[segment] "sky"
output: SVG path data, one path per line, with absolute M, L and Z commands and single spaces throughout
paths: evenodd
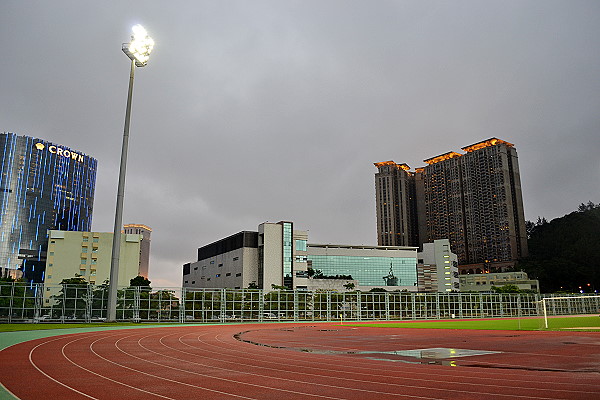
M 182 264 L 196 260 L 197 248 L 243 230 L 255 230 L 261 222 L 293 221 L 296 229 L 309 230 L 309 242 L 376 245 L 374 162 L 392 160 L 417 168 L 428 158 L 493 137 L 513 143 L 518 152 L 526 220 L 552 219 L 576 210 L 580 202 L 600 202 L 600 2 L 578 0 L 362 1 L 348 0 L 79 1 L 1 0 L 0 9 L 0 130 L 49 140 L 97 158 L 98 166 L 92 230 L 111 233 L 113 229 L 130 60 L 121 52 L 121 44 L 130 40 L 131 26 L 142 23 L 156 43 L 147 67 L 136 69 L 133 98 L 123 222 L 149 225 L 153 230 L 149 278 L 154 286 L 181 286 Z

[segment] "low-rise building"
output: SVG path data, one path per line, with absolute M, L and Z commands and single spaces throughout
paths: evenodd
M 538 280 L 529 279 L 527 273 L 520 271 L 516 272 L 491 273 L 483 274 L 474 274 L 460 275 L 460 285 L 461 291 L 492 291 L 492 287 L 501 287 L 507 285 L 513 285 L 522 290 L 533 290 L 539 292 L 539 284 Z
M 275 288 L 282 288 L 306 290 L 349 290 L 349 283 L 355 284 L 353 289 L 366 290 L 375 287 L 385 287 L 389 290 L 417 290 L 416 254 L 417 248 L 413 247 L 385 246 L 362 246 L 322 244 L 308 244 L 308 231 L 293 230 L 293 222 L 281 221 L 277 223 L 266 222 L 259 225 L 257 231 L 244 231 L 199 248 L 197 261 L 185 264 L 183 268 L 183 286 L 189 288 L 246 288 L 250 286 L 268 290 Z M 337 275 L 340 279 L 312 279 L 309 268 L 331 278 Z

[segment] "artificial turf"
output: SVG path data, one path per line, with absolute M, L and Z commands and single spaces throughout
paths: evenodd
M 38 324 L 28 323 L 10 324 L 0 324 L 0 332 L 11 332 L 20 331 L 41 330 L 65 329 L 78 328 L 90 328 L 99 327 L 103 328 L 110 327 L 141 327 L 146 326 L 149 324 L 131 323 L 36 323 Z M 165 326 L 172 325 L 174 324 L 160 324 L 160 326 Z
M 438 329 L 470 329 L 493 330 L 545 330 L 544 319 L 540 317 L 538 318 L 506 319 L 462 320 L 442 320 L 410 322 L 396 321 L 369 323 L 352 323 L 351 326 L 363 326 L 382 327 L 405 328 Z M 594 331 L 600 329 L 600 317 L 596 316 L 574 316 L 572 317 L 553 317 L 548 319 L 548 330 L 559 330 L 572 328 L 576 328 L 583 331 L 588 330 Z

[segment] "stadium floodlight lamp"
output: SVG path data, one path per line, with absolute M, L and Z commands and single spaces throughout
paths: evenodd
M 154 40 L 150 38 L 146 30 L 140 25 L 135 25 L 132 29 L 131 43 L 123 43 L 122 48 L 123 52 L 131 59 L 129 83 L 123 137 L 117 194 L 111 263 L 107 307 L 107 321 L 111 322 L 116 321 L 117 314 L 116 313 L 118 289 L 119 267 L 123 206 L 125 187 L 125 180 L 128 148 L 129 134 L 134 77 L 136 67 L 142 67 L 146 65 L 150 54 L 154 46 Z
M 140 24 L 133 26 L 132 30 L 131 43 L 124 43 L 122 47 L 123 52 L 133 61 L 137 67 L 144 67 L 147 63 L 149 59 L 149 56 L 154 46 L 154 40 L 149 36 L 147 32 Z

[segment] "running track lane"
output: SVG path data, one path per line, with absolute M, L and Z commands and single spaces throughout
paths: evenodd
M 0 352 L 0 375 L 2 384 L 20 399 L 281 399 L 387 399 L 489 399 L 493 400 L 526 399 L 600 399 L 600 337 L 599 333 L 434 330 L 418 329 L 350 327 L 330 324 L 245 324 L 241 325 L 168 327 L 72 334 L 34 340 L 9 347 Z M 418 363 L 415 358 L 365 352 L 408 350 L 436 347 L 496 351 L 501 353 L 455 358 L 456 367 Z

